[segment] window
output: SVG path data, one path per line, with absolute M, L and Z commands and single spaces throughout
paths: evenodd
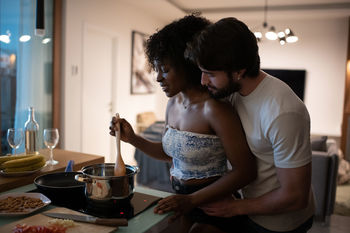
M 40 126 L 39 137 L 39 147 L 44 147 L 42 141 L 42 133 L 44 128 L 52 127 L 53 124 L 52 119 L 53 108 L 52 104 L 53 92 L 53 12 L 54 0 L 44 0 L 44 10 L 45 34 L 42 36 L 35 35 L 36 15 L 36 1 L 28 0 L 1 0 L 0 3 L 0 117 L 1 143 L 0 154 L 12 153 L 7 142 L 6 133 L 8 128 L 24 128 L 24 124 L 27 119 L 28 109 L 31 106 L 35 108 L 36 113 L 35 117 Z M 24 142 L 17 151 L 19 153 L 24 152 Z

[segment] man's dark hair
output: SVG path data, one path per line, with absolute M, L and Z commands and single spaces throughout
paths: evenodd
M 197 16 L 199 14 L 191 14 L 169 24 L 149 37 L 146 44 L 146 54 L 149 62 L 153 69 L 155 69 L 155 61 L 160 62 L 158 63 L 169 62 L 177 70 L 187 76 L 189 84 L 200 85 L 201 72 L 195 63 L 194 63 L 189 59 L 185 59 L 184 54 L 187 43 L 193 40 L 194 36 L 207 27 L 211 23 L 207 19 Z
M 260 67 L 260 58 L 258 52 L 258 47 L 256 37 L 248 28 L 244 23 L 232 17 L 222 19 L 215 23 L 209 26 L 204 30 L 190 43 L 189 42 L 185 53 L 186 57 L 192 60 L 205 69 L 210 70 L 221 70 L 227 72 L 228 74 L 243 69 L 247 69 L 243 76 L 247 76 L 254 77 L 258 75 Z

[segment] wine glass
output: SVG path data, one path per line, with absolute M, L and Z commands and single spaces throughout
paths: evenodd
M 24 134 L 22 128 L 14 129 L 16 128 L 9 128 L 7 132 L 7 140 L 9 144 L 14 150 L 14 154 L 16 154 L 16 149 L 18 149 L 23 140 L 24 136 Z
M 50 165 L 54 165 L 58 164 L 58 161 L 54 160 L 53 157 L 53 150 L 56 146 L 59 140 L 59 136 L 58 129 L 54 128 L 49 128 L 51 129 L 44 129 L 44 134 L 43 134 L 45 146 L 50 149 L 50 157 L 46 164 Z

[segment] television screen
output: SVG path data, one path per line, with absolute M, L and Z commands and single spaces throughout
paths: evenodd
M 301 100 L 304 100 L 305 81 L 306 75 L 306 71 L 304 70 L 294 70 L 274 69 L 262 69 L 262 70 L 271 75 L 283 81 L 288 85 L 291 87 L 291 88 Z

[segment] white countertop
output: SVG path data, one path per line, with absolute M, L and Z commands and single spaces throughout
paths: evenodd
M 171 214 L 158 215 L 153 213 L 153 207 L 150 207 L 138 215 L 128 220 L 128 227 L 121 227 L 116 231 L 119 233 L 140 233 L 148 231 L 151 229 L 157 228 L 157 232 L 161 231 L 167 224 L 158 224 L 162 222 L 167 221 L 167 217 Z M 160 197 L 165 197 L 171 195 L 171 193 L 161 191 L 147 188 L 146 187 L 136 186 L 134 191 Z M 34 184 L 27 185 L 0 193 L 0 195 L 8 193 L 27 192 L 36 189 Z M 0 226 L 22 219 L 26 217 L 40 213 L 40 211 L 29 215 L 17 217 L 0 217 Z M 45 208 L 54 208 L 51 205 Z

